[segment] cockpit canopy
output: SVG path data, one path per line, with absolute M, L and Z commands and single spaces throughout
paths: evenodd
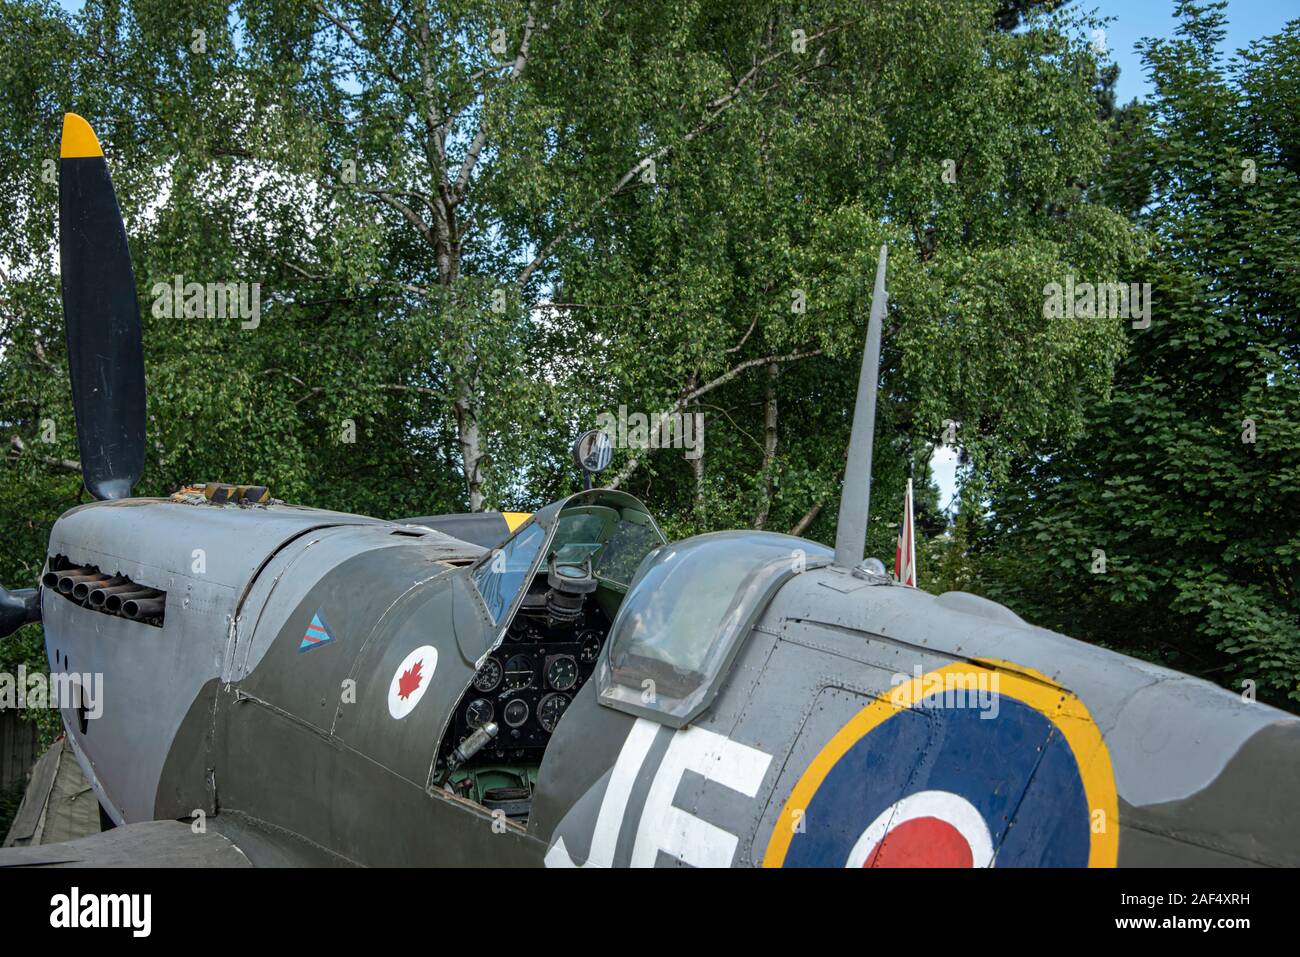
M 663 544 L 666 540 L 643 505 L 632 496 L 616 491 L 600 489 L 579 493 L 539 510 L 516 534 L 484 558 L 471 576 L 495 624 L 505 622 L 528 581 L 552 561 L 562 576 L 566 569 L 590 568 L 591 575 L 606 590 L 621 594 L 626 591 L 645 553 Z
M 580 493 L 540 510 L 499 548 L 483 558 L 471 576 L 499 636 L 516 611 L 530 581 L 540 574 L 596 581 L 596 600 L 615 618 L 594 673 L 600 704 L 674 727 L 682 727 L 700 714 L 716 696 L 743 642 L 781 584 L 802 571 L 830 563 L 832 550 L 803 539 L 769 532 L 741 531 L 709 533 L 669 545 L 642 504 L 626 493 L 599 489 Z
M 655 549 L 645 556 L 613 623 L 606 651 L 596 669 L 598 700 L 604 705 L 681 728 L 706 708 L 717 693 L 740 646 L 780 585 L 799 572 L 828 563 L 832 556 L 831 550 L 806 540 L 773 533 L 738 531 L 705 534 Z

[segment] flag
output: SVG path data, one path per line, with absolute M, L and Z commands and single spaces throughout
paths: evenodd
M 901 583 L 913 587 L 917 586 L 917 574 L 913 509 L 912 479 L 909 477 L 906 489 L 903 520 L 901 524 L 896 548 L 895 579 Z

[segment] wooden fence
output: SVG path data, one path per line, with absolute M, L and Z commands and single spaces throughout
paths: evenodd
M 17 710 L 0 710 L 0 790 L 19 782 L 23 782 L 38 757 L 38 735 L 36 726 L 32 721 L 22 720 Z

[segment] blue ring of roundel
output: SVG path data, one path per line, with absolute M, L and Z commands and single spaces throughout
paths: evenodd
M 1087 867 L 1091 844 L 1088 805 L 1077 763 L 1065 738 L 1046 716 L 1016 699 L 998 695 L 997 717 L 985 718 L 978 707 L 938 707 L 928 698 L 924 707 L 901 710 L 861 737 L 832 767 L 804 811 L 801 828 L 793 836 L 783 866 L 842 867 L 863 831 L 888 807 L 912 793 L 930 790 L 948 791 L 963 797 L 982 813 L 995 847 L 995 867 Z

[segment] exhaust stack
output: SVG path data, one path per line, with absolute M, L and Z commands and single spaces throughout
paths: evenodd
M 133 585 L 128 589 L 116 592 L 107 596 L 103 606 L 106 611 L 112 613 L 122 613 L 124 604 L 127 600 L 149 598 L 156 594 L 153 590 Z
M 94 607 L 104 606 L 110 596 L 123 593 L 129 591 L 138 590 L 138 586 L 123 577 L 118 577 L 109 582 L 103 583 L 90 592 L 88 597 L 90 604 Z
M 155 617 L 162 613 L 165 602 L 163 597 L 141 597 L 128 599 L 122 602 L 122 614 L 131 619 L 137 619 Z
M 93 578 L 85 579 L 75 584 L 72 591 L 73 599 L 79 601 L 85 602 L 93 590 L 113 582 L 115 579 L 105 575 L 97 575 Z
M 112 575 L 101 572 L 97 566 L 75 564 L 62 554 L 50 556 L 42 582 L 48 590 L 85 609 L 103 614 L 125 617 L 151 626 L 160 627 L 165 613 L 166 592 L 134 581 L 128 576 L 116 570 Z M 3 629 L 9 620 L 3 617 L 4 610 L 0 607 L 0 635 L 7 634 Z M 38 600 L 35 605 L 39 616 L 40 605 Z
M 102 577 L 97 571 L 73 571 L 59 574 L 57 581 L 57 589 L 61 594 L 72 595 L 77 584 Z

